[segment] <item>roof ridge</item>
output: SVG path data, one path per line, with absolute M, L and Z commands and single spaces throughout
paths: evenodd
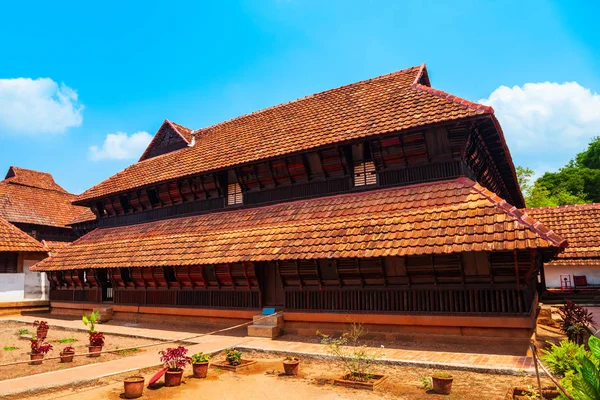
M 468 185 L 469 185 L 477 192 L 486 198 L 496 206 L 506 212 L 508 215 L 527 227 L 545 239 L 559 247 L 563 248 L 568 246 L 568 241 L 560 236 L 551 229 L 547 227 L 541 222 L 533 218 L 526 213 L 520 210 L 515 206 L 512 205 L 493 192 L 468 178 L 463 178 L 456 179 Z
M 341 89 L 357 85 L 380 80 L 405 73 L 407 73 L 417 68 L 423 68 L 424 62 L 420 67 L 415 66 L 407 68 L 371 78 L 358 81 L 325 90 L 282 103 L 274 105 L 242 115 L 196 130 L 197 132 L 212 129 L 216 127 L 236 121 L 243 118 L 264 112 L 273 109 L 298 102 Z
M 600 203 L 585 203 L 581 204 L 568 204 L 557 206 L 534 207 L 526 207 L 520 210 L 526 211 L 539 210 L 553 210 L 576 209 L 599 208 L 600 208 Z
M 494 114 L 494 109 L 490 106 L 479 104 L 448 93 L 441 90 L 437 89 L 421 84 L 415 82 L 411 86 L 411 88 L 431 94 L 435 96 L 452 102 L 477 111 L 480 111 L 491 114 Z
M 13 180 L 10 180 L 13 178 L 8 178 L 3 181 L 0 181 L 0 183 L 10 184 L 22 186 L 30 188 L 42 190 L 47 191 L 51 191 L 65 195 L 76 196 L 75 194 L 70 193 L 67 191 L 63 189 L 64 190 L 60 190 L 49 188 L 45 188 L 24 183 Z M 56 184 L 59 186 L 61 185 Z

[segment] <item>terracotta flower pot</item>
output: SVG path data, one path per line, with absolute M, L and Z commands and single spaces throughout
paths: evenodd
M 102 354 L 96 352 L 102 351 L 102 346 L 94 346 L 90 345 L 88 346 L 89 352 L 90 354 L 87 356 L 92 357 L 98 357 Z M 98 354 L 91 354 L 93 353 L 97 353 Z
M 44 357 L 44 354 L 40 353 L 30 353 L 30 360 L 31 360 L 29 364 L 32 365 L 38 365 L 42 364 L 42 361 Z
M 196 378 L 206 378 L 209 364 L 208 362 L 204 362 L 202 363 L 194 363 L 192 367 L 193 367 L 193 376 Z
M 46 338 L 47 337 L 48 329 L 38 328 L 37 329 L 36 335 L 39 340 L 42 340 Z
M 299 369 L 299 365 L 300 361 L 298 360 L 292 361 L 288 361 L 284 360 L 283 363 L 285 375 L 298 375 Z
M 168 387 L 179 386 L 181 383 L 183 373 L 182 369 L 181 371 L 166 371 L 165 376 L 165 386 Z
M 124 397 L 128 399 L 132 399 L 141 397 L 143 393 L 144 385 L 145 382 L 143 377 L 139 376 L 131 376 L 133 377 L 128 377 L 124 379 Z
M 61 352 L 60 355 L 62 364 L 63 363 L 65 363 L 72 362 L 74 357 L 75 352 Z
M 451 376 L 450 378 L 432 377 L 432 388 L 435 393 L 447 395 L 451 393 L 453 379 Z

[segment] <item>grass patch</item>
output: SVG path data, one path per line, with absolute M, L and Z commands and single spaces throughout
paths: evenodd
M 5 351 L 13 351 L 18 349 L 17 347 L 11 346 L 4 346 L 3 349 Z
M 59 339 L 58 342 L 61 343 L 72 343 L 77 341 L 77 339 L 71 338 L 65 338 L 63 339 Z
M 140 351 L 139 349 L 135 348 L 131 349 L 118 350 L 114 352 L 122 356 L 126 356 L 129 355 L 134 354 Z

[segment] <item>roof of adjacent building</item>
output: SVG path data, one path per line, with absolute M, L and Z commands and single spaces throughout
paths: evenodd
M 15 223 L 26 223 L 58 227 L 66 227 L 74 219 L 93 220 L 96 216 L 86 207 L 76 206 L 71 203 L 74 196 L 69 193 L 55 182 L 51 174 L 17 167 L 11 166 L 8 171 L 4 180 L 0 182 L 0 216 L 10 222 Z
M 54 270 L 92 268 L 169 266 L 317 258 L 371 257 L 436 254 L 469 251 L 510 251 L 516 249 L 545 248 L 563 248 L 567 242 L 552 231 L 478 184 L 466 178 L 460 178 L 455 180 L 353 193 L 291 202 L 255 208 L 247 208 L 118 227 L 96 229 L 35 266 L 35 270 Z
M 31 237 L 4 219 L 0 217 L 0 252 L 46 252 L 47 250 L 42 244 Z
M 87 201 L 149 185 L 251 162 L 375 135 L 388 133 L 440 123 L 481 116 L 493 116 L 493 109 L 448 94 L 430 87 L 425 64 L 386 75 L 333 89 L 259 111 L 195 131 L 196 145 L 153 157 L 141 160 L 76 197 L 75 202 L 81 204 Z M 167 121 L 187 142 L 191 140 L 191 129 Z M 508 170 L 512 169 L 511 177 L 516 183 L 516 178 L 508 150 L 499 131 L 505 155 L 503 159 L 509 164 Z M 515 194 L 520 196 L 515 182 Z
M 600 266 L 600 203 L 594 204 L 570 205 L 556 207 L 538 208 L 531 208 L 523 210 L 538 219 L 546 225 L 556 230 L 556 232 L 569 241 L 569 246 L 554 260 L 547 265 L 554 266 L 585 265 L 596 265 Z

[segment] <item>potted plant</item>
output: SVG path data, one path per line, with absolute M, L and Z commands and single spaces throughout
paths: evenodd
M 72 362 L 74 357 L 75 351 L 73 347 L 71 346 L 67 346 L 60 352 L 61 362 L 63 363 Z
M 31 360 L 30 365 L 41 365 L 45 354 L 47 354 L 53 348 L 52 345 L 43 342 L 43 340 L 36 338 L 31 338 L 31 347 L 30 358 Z
M 283 361 L 283 364 L 285 375 L 298 375 L 299 370 L 299 366 L 300 360 L 297 358 L 292 356 L 288 356 L 290 357 L 286 357 Z
M 89 332 L 89 344 L 88 348 L 89 350 L 89 357 L 99 357 L 103 346 L 105 341 L 104 334 L 100 332 Z
M 234 367 L 242 364 L 242 357 L 241 359 L 242 354 L 240 351 L 233 349 L 225 349 L 226 356 L 226 360 L 227 364 Z
M 239 370 L 244 369 L 252 365 L 256 364 L 257 360 L 252 360 L 242 359 L 242 354 L 239 350 L 231 349 L 225 349 L 226 356 L 224 361 L 219 361 L 211 363 L 212 368 L 213 367 L 236 372 Z
M 36 337 L 41 340 L 43 340 L 47 337 L 47 333 L 49 329 L 49 324 L 45 321 L 40 321 L 36 320 L 33 324 L 34 327 L 37 328 L 37 332 Z
M 165 350 L 159 352 L 161 361 L 164 365 L 166 369 L 165 376 L 165 386 L 169 387 L 174 386 L 179 386 L 181 383 L 183 371 L 186 365 L 191 363 L 191 358 L 187 356 L 188 350 L 182 346 L 175 348 L 168 348 Z
M 437 372 L 432 375 L 432 388 L 435 393 L 449 395 L 451 391 L 453 379 L 452 375 L 447 372 Z
M 141 397 L 143 393 L 144 385 L 144 377 L 140 376 L 132 376 L 124 379 L 124 397 L 128 399 L 132 399 Z
M 371 367 L 375 362 L 379 354 L 375 352 L 365 344 L 363 342 L 368 332 L 361 324 L 353 323 L 348 330 L 344 331 L 341 336 L 337 338 L 318 332 L 316 333 L 322 338 L 321 343 L 326 345 L 327 351 L 336 360 L 338 365 L 343 366 L 345 374 L 339 378 L 334 380 L 334 384 L 358 389 L 375 390 L 379 386 L 387 379 L 386 375 L 375 374 L 371 372 Z
M 193 376 L 196 378 L 205 378 L 207 375 L 208 367 L 209 363 L 210 355 L 201 352 L 195 354 L 191 356 L 193 371 Z
M 100 312 L 96 311 L 82 316 L 82 322 L 90 328 L 89 333 L 89 343 L 88 347 L 89 351 L 89 357 L 99 357 L 102 350 L 105 340 L 104 334 L 100 332 L 95 332 L 95 325 L 99 317 L 99 313 Z

